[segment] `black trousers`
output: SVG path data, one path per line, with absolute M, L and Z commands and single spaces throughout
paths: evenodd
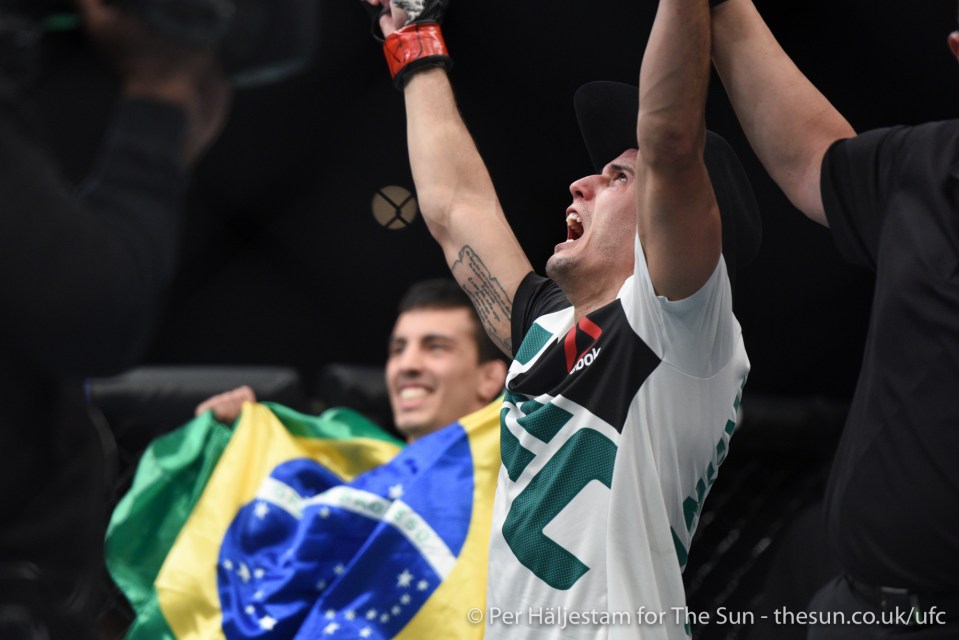
M 830 581 L 815 595 L 808 608 L 808 612 L 824 623 L 809 625 L 807 636 L 808 640 L 863 640 L 886 639 L 919 640 L 959 640 L 959 611 L 945 611 L 931 610 L 916 614 L 912 624 L 908 624 L 911 612 L 905 607 L 887 607 L 885 611 L 878 604 L 862 596 L 844 576 Z

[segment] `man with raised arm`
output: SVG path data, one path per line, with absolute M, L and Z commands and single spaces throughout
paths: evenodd
M 681 573 L 702 502 L 726 451 L 749 366 L 732 303 L 727 263 L 735 260 L 731 230 L 724 246 L 723 227 L 749 227 L 754 208 L 741 167 L 728 147 L 704 128 L 704 106 L 709 73 L 710 24 L 708 0 L 661 0 L 642 68 L 639 89 L 614 83 L 591 83 L 578 91 L 575 106 L 597 172 L 570 185 L 572 203 L 565 213 L 568 233 L 545 266 L 549 279 L 536 275 L 510 229 L 485 168 L 458 112 L 447 75 L 449 61 L 438 25 L 444 3 L 388 2 L 380 21 L 387 60 L 406 101 L 410 157 L 421 208 L 431 232 L 442 247 L 455 278 L 471 296 L 493 340 L 513 357 L 501 419 L 502 462 L 494 510 L 487 606 L 487 638 L 512 634 L 524 638 L 686 637 L 686 620 L 670 609 L 685 606 Z M 755 249 L 744 235 L 739 256 Z M 641 607 L 657 616 L 636 620 Z
M 713 56 L 717 68 L 749 140 L 767 170 L 797 208 L 813 220 L 829 227 L 841 253 L 850 261 L 876 272 L 875 293 L 862 370 L 827 489 L 825 504 L 826 535 L 830 551 L 844 573 L 822 588 L 809 609 L 832 616 L 810 638 L 951 638 L 959 635 L 959 536 L 953 523 L 959 508 L 959 473 L 954 462 L 959 454 L 959 403 L 954 399 L 959 379 L 959 120 L 880 129 L 857 135 L 846 120 L 792 63 L 749 0 L 728 0 L 713 11 Z M 850 617 L 869 613 L 885 625 L 842 625 L 835 613 Z M 959 31 L 947 36 L 951 54 L 959 59 Z

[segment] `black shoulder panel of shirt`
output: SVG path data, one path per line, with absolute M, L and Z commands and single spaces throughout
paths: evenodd
M 507 392 L 522 404 L 523 400 L 514 396 L 534 398 L 546 395 L 553 397 L 562 396 L 574 402 L 621 432 L 625 424 L 631 401 L 661 360 L 631 327 L 621 300 L 617 299 L 584 317 L 563 336 L 552 340 L 529 370 L 509 380 Z M 540 304 L 531 307 L 543 309 L 540 315 L 568 307 L 570 303 L 560 304 L 548 287 L 557 285 L 541 278 L 534 292 L 539 294 Z M 523 413 L 529 412 L 521 406 Z M 521 297 L 518 290 L 517 302 Z

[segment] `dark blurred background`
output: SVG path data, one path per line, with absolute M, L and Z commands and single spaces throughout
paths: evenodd
M 307 72 L 268 86 L 238 91 L 231 119 L 222 137 L 200 166 L 190 194 L 177 277 L 146 361 L 151 365 L 274 365 L 295 369 L 309 394 L 330 362 L 382 366 L 399 296 L 413 280 L 447 274 L 443 258 L 419 217 L 382 226 L 373 213 L 377 199 L 389 222 L 393 209 L 379 194 L 400 205 L 413 187 L 406 152 L 403 98 L 392 86 L 378 45 L 371 40 L 369 19 L 357 0 L 317 0 L 317 56 Z M 819 546 L 816 504 L 858 371 L 871 297 L 872 276 L 841 261 L 828 233 L 800 215 L 769 180 L 747 146 L 718 82 L 712 83 L 707 124 L 730 141 L 750 173 L 764 217 L 764 243 L 756 261 L 739 274 L 735 302 L 753 367 L 743 404 L 744 428 L 705 509 L 685 577 L 691 609 L 709 610 L 721 605 L 758 612 L 783 602 L 799 608 L 829 568 Z M 544 3 L 452 0 L 443 30 L 456 64 L 452 75 L 461 110 L 489 167 L 511 225 L 538 271 L 565 234 L 564 212 L 570 200 L 567 185 L 591 170 L 572 110 L 572 92 L 586 80 L 605 79 L 635 83 L 656 4 L 653 0 Z M 944 41 L 957 22 L 953 0 L 757 0 L 757 5 L 789 54 L 858 130 L 955 117 L 959 98 L 959 71 Z M 28 95 L 68 176 L 78 181 L 89 169 L 116 93 L 110 76 L 76 32 L 49 37 L 41 77 Z M 766 630 L 747 623 L 693 629 L 696 638 L 802 638 L 803 628 Z
M 378 191 L 390 185 L 413 190 L 406 152 L 402 96 L 390 84 L 380 49 L 369 36 L 369 19 L 356 0 L 318 0 L 316 60 L 307 72 L 273 85 L 237 92 L 231 123 L 201 166 L 192 189 L 177 278 L 147 361 L 156 364 L 277 364 L 294 366 L 309 383 L 324 362 L 382 363 L 398 297 L 413 280 L 447 273 L 443 259 L 419 216 L 410 225 L 381 226 L 370 208 Z M 462 112 L 490 169 L 508 217 L 536 269 L 541 269 L 554 244 L 565 236 L 564 210 L 570 200 L 566 185 L 591 170 L 573 116 L 571 97 L 577 86 L 593 78 L 636 82 L 643 48 L 656 6 L 652 1 L 520 3 L 452 1 L 444 29 L 456 65 L 452 75 Z M 717 80 L 712 86 L 707 124 L 732 142 L 751 174 L 764 215 L 764 244 L 757 260 L 740 274 L 735 302 L 753 365 L 748 391 L 784 395 L 848 397 L 855 383 L 871 293 L 870 275 L 842 263 L 827 233 L 798 214 L 762 171 L 746 144 Z M 955 25 L 955 3 L 945 0 L 918 3 L 901 0 L 760 0 L 757 4 L 788 53 L 858 129 L 952 117 L 959 102 L 959 71 L 946 49 L 945 36 Z M 69 176 L 79 179 L 88 169 L 115 93 L 110 76 L 75 34 L 51 36 L 43 74 L 30 99 L 51 132 L 50 141 Z

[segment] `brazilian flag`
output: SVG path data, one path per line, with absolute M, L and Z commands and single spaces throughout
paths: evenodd
M 487 550 L 499 456 L 497 401 L 489 406 L 406 447 L 355 412 L 339 408 L 314 418 L 274 404 L 247 404 L 233 431 L 213 420 L 209 413 L 151 444 L 140 463 L 132 488 L 117 506 L 108 529 L 106 547 L 108 569 L 138 615 L 127 637 L 131 639 L 362 638 L 482 638 L 484 627 L 467 622 L 467 611 L 485 606 Z

